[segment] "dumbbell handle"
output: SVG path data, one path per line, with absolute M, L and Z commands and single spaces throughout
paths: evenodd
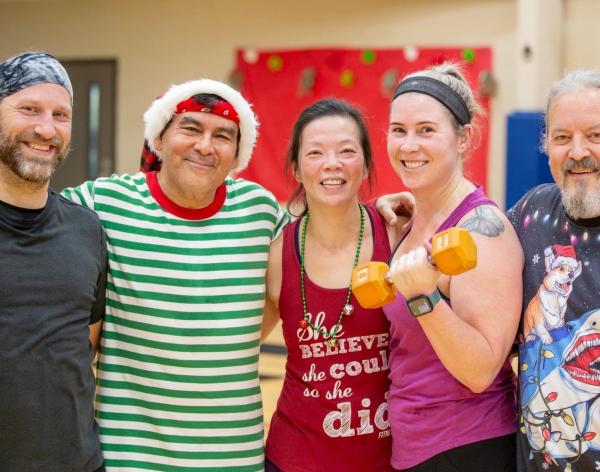
M 383 278 L 386 283 L 391 286 L 394 284 L 393 280 L 392 280 L 390 271 L 389 270 L 384 274 Z M 437 269 L 437 266 L 435 262 L 432 258 L 430 253 L 428 251 L 427 256 L 427 260 L 430 265 Z

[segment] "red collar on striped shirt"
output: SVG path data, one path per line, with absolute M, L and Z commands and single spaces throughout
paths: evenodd
M 150 192 L 159 205 L 166 211 L 178 217 L 188 220 L 200 220 L 208 218 L 216 214 L 223 206 L 226 196 L 226 187 L 225 183 L 221 184 L 217 189 L 215 193 L 215 197 L 212 203 L 206 207 L 199 209 L 193 209 L 182 207 L 168 198 L 161 188 L 157 176 L 157 171 L 146 173 L 146 180 Z

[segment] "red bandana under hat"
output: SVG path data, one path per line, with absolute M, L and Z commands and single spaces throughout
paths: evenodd
M 212 108 L 197 102 L 194 97 L 191 97 L 186 100 L 179 102 L 176 107 L 174 114 L 180 114 L 186 112 L 204 112 L 213 114 L 232 121 L 239 125 L 239 118 L 237 112 L 229 102 L 217 98 Z

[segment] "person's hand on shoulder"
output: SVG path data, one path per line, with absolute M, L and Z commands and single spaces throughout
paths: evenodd
M 416 213 L 414 196 L 409 192 L 404 191 L 399 193 L 382 195 L 375 201 L 375 207 L 378 212 L 385 220 L 390 243 L 393 247 L 405 233 L 408 228 L 409 224 L 414 217 Z

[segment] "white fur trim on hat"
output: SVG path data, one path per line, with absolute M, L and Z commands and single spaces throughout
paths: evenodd
M 159 155 L 154 146 L 154 140 L 158 138 L 173 115 L 178 103 L 198 94 L 214 94 L 229 102 L 235 109 L 239 117 L 240 139 L 238 151 L 238 166 L 231 172 L 236 173 L 245 169 L 249 163 L 257 137 L 258 122 L 249 104 L 240 93 L 224 83 L 209 79 L 201 79 L 171 86 L 163 96 L 155 100 L 144 114 L 145 132 L 145 137 L 151 150 Z
M 557 256 L 552 263 L 552 269 L 555 269 L 562 266 L 563 265 L 565 265 L 574 270 L 577 268 L 578 264 L 577 260 L 571 257 L 565 256 Z

